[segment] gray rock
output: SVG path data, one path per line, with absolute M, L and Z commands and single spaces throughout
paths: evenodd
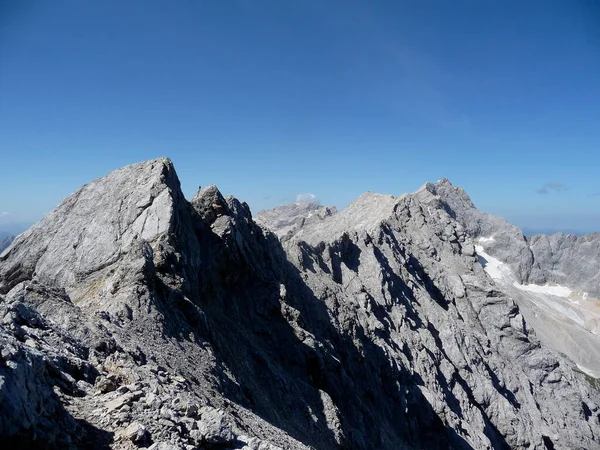
M 138 422 L 133 422 L 124 430 L 123 435 L 124 438 L 129 440 L 135 444 L 139 446 L 145 445 L 148 441 L 150 439 L 150 435 L 146 427 Z
M 132 398 L 130 394 L 126 394 L 118 397 L 113 400 L 107 402 L 105 406 L 108 412 L 112 412 L 121 408 L 126 405 L 130 405 L 132 402 Z
M 220 444 L 229 443 L 235 440 L 236 437 L 232 430 L 232 426 L 230 421 L 223 411 L 212 408 L 204 408 L 201 412 L 201 418 L 198 422 L 198 429 L 206 442 L 213 444 Z
M 158 442 L 153 444 L 147 449 L 150 450 L 183 450 L 183 446 L 166 442 Z
M 177 222 L 173 209 L 175 199 L 183 200 L 178 181 L 171 163 L 166 158 L 135 165 L 114 172 L 83 187 L 66 199 L 40 222 L 17 237 L 12 247 L 0 257 L 0 293 L 5 293 L 22 280 L 30 279 L 35 271 L 36 279 L 43 283 L 62 286 L 75 304 L 83 301 L 96 294 L 103 288 L 110 290 L 111 286 L 98 286 L 119 261 L 122 256 L 145 242 L 157 245 L 159 240 L 176 226 Z M 141 253 L 150 251 L 140 248 Z
M 92 435 L 92 430 L 77 423 L 63 399 L 83 394 L 78 383 L 82 381 L 92 382 L 97 373 L 93 367 L 79 359 L 81 347 L 78 342 L 55 333 L 50 325 L 32 309 L 22 303 L 0 297 L 0 432 L 3 444 L 11 448 L 29 448 L 32 435 L 37 442 L 51 448 L 78 448 Z M 107 438 L 107 434 L 99 431 L 95 436 L 101 444 Z
M 557 233 L 551 236 L 537 235 L 527 239 L 534 257 L 534 261 L 529 282 L 540 284 L 551 282 L 570 287 L 587 293 L 596 298 L 600 298 L 600 234 L 594 233 L 585 236 L 579 237 L 562 233 Z
M 189 435 L 190 437 L 193 441 L 197 445 L 202 443 L 204 437 L 202 433 L 199 429 L 194 429 L 190 431 Z

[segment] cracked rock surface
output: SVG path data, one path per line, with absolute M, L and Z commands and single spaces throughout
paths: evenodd
M 165 158 L 125 167 L 81 188 L 26 233 L 19 236 L 0 258 L 0 437 L 14 447 L 44 448 L 187 449 L 279 449 L 600 448 L 599 395 L 567 360 L 541 344 L 514 301 L 495 286 L 480 264 L 473 245 L 473 233 L 439 195 L 428 190 L 398 197 L 366 193 L 342 213 L 323 213 L 314 220 L 299 220 L 287 210 L 285 234 L 267 231 L 277 212 L 256 224 L 247 205 L 211 186 L 200 190 L 189 203 L 183 196 L 172 163 Z M 524 278 L 534 270 L 520 262 L 514 266 Z

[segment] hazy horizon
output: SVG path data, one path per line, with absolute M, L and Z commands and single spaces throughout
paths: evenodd
M 596 232 L 600 232 L 600 228 L 571 228 L 567 226 L 560 227 L 561 217 L 554 220 L 548 218 L 543 222 L 558 225 L 552 226 L 539 227 L 535 225 L 529 225 L 528 218 L 513 218 L 502 216 L 510 223 L 520 228 L 525 236 L 529 236 L 537 234 L 545 234 L 549 235 L 561 232 L 567 234 L 573 234 L 580 236 Z M 44 217 L 51 209 L 34 220 L 27 222 L 23 222 L 15 221 L 11 214 L 0 214 L 0 239 L 10 235 L 16 235 L 25 231 Z M 339 212 L 343 211 L 348 205 L 343 206 L 323 203 L 316 195 L 309 193 L 298 194 L 295 199 L 280 199 L 283 201 L 272 206 L 272 207 L 257 209 L 249 205 L 254 216 L 262 209 L 271 209 L 275 207 L 301 201 L 320 204 L 324 206 L 335 206 Z M 203 186 L 197 186 L 193 189 L 187 190 L 182 186 L 186 199 L 191 200 L 198 188 Z M 383 194 L 389 194 L 398 196 L 406 192 L 388 193 L 390 192 L 380 192 Z M 241 201 L 247 201 L 242 197 L 236 197 Z M 406 193 L 417 192 L 417 188 Z M 222 194 L 228 195 L 227 191 Z M 488 213 L 490 211 L 481 210 Z M 430 180 L 431 183 L 436 180 Z M 470 195 L 468 191 L 466 195 Z

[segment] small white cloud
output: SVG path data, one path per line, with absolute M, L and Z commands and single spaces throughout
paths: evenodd
M 306 202 L 311 203 L 318 203 L 318 199 L 316 195 L 312 193 L 305 193 L 301 194 L 296 195 L 296 203 Z
M 555 182 L 549 182 L 536 191 L 539 194 L 547 194 L 551 192 L 559 193 L 564 191 L 568 189 L 568 187 L 561 183 Z
M 13 221 L 13 217 L 11 213 L 7 212 L 0 212 L 0 224 L 4 224 L 2 225 L 8 224 Z

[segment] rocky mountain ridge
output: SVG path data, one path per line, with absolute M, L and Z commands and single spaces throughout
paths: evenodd
M 398 197 L 364 194 L 345 211 L 294 225 L 281 239 L 255 223 L 247 205 L 221 194 L 214 185 L 200 190 L 189 203 L 183 196 L 171 161 L 159 159 L 122 168 L 81 188 L 35 226 L 18 237 L 0 257 L 0 399 L 0 433 L 6 442 L 38 448 L 123 448 L 186 449 L 205 448 L 284 449 L 513 448 L 600 448 L 599 395 L 569 361 L 540 343 L 511 298 L 499 290 L 478 259 L 473 238 L 441 196 L 428 189 Z M 526 263 L 514 265 L 522 276 L 528 274 Z

